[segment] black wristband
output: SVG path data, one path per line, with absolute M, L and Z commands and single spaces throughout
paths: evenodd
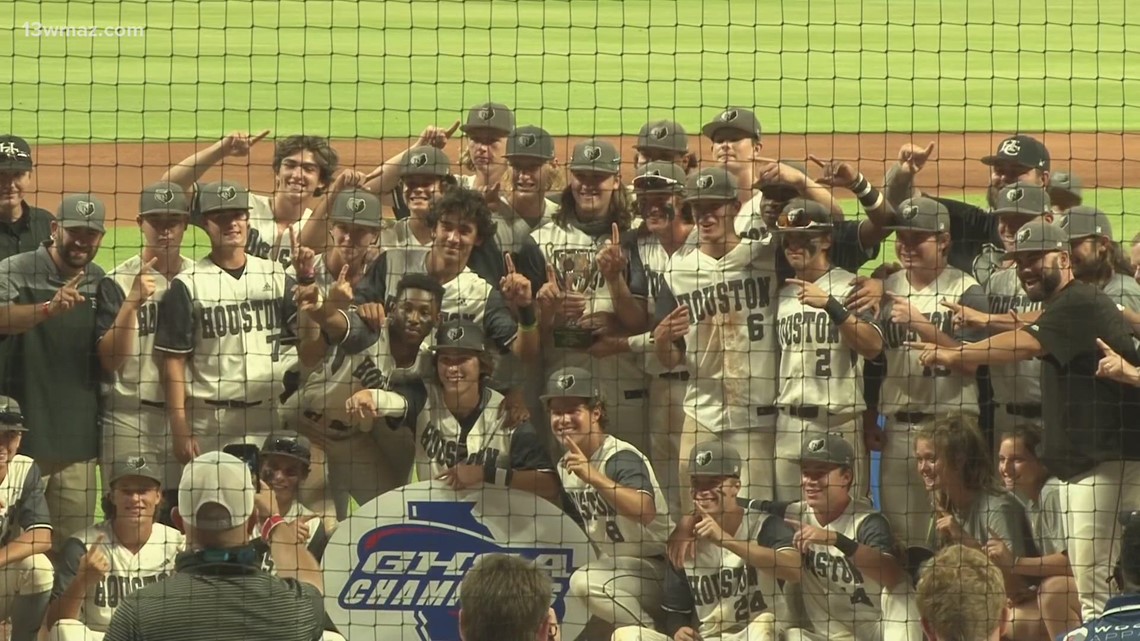
M 487 484 L 495 484 L 497 472 L 498 471 L 497 462 L 494 458 L 488 457 L 484 465 L 484 482 Z
M 532 304 L 531 306 L 519 308 L 518 312 L 519 322 L 520 325 L 531 327 L 535 325 L 537 321 L 536 315 Z
M 851 312 L 839 301 L 832 295 L 824 306 L 824 310 L 835 325 L 842 325 L 851 316 Z
M 305 286 L 314 284 L 316 283 L 316 279 L 315 275 L 311 275 L 303 276 L 298 275 L 296 279 L 297 284 Z
M 850 558 L 856 554 L 859 544 L 858 542 L 842 534 L 838 533 L 837 532 L 834 546 L 842 552 L 844 556 Z
M 861 172 L 859 173 L 854 181 L 850 184 L 849 189 L 858 197 L 863 195 L 870 187 L 870 183 Z
M 872 186 L 868 185 L 868 191 L 863 195 L 857 197 L 859 201 L 865 210 L 874 210 L 881 206 L 883 198 L 881 193 L 877 189 Z

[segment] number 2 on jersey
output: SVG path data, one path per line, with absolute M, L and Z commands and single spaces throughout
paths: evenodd
M 736 621 L 745 621 L 750 620 L 753 615 L 761 613 L 767 610 L 767 608 L 761 592 L 758 589 L 750 594 L 741 595 L 737 600 L 734 605 Z

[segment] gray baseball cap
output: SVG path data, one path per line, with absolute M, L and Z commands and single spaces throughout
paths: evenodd
M 799 463 L 816 462 L 841 466 L 853 466 L 855 462 L 855 450 L 851 443 L 841 435 L 836 433 L 809 432 L 804 435 Z
M 421 176 L 444 177 L 449 176 L 451 172 L 451 162 L 448 156 L 441 150 L 433 146 L 427 145 L 412 148 L 407 151 L 401 163 L 401 176 Z
M 721 112 L 713 119 L 702 127 L 702 134 L 712 140 L 720 130 L 729 129 L 740 133 L 747 137 L 757 140 L 761 137 L 761 124 L 753 111 L 741 108 L 731 107 Z
M 589 172 L 611 174 L 617 174 L 620 170 L 620 156 L 616 148 L 607 141 L 599 139 L 590 139 L 577 144 L 573 149 L 569 169 L 571 171 Z
M 926 197 L 917 197 L 904 201 L 900 206 L 896 214 L 892 225 L 885 228 L 894 231 L 924 231 L 934 233 L 948 232 L 950 224 L 950 214 L 946 207 L 937 201 Z
M 101 200 L 91 194 L 72 194 L 64 197 L 57 210 L 56 220 L 60 226 L 69 229 L 86 228 L 105 233 L 106 208 Z
M 382 206 L 379 198 L 370 192 L 362 189 L 352 189 L 339 192 L 334 201 L 330 219 L 335 223 L 342 223 L 374 228 L 380 228 L 382 219 Z
M 140 195 L 139 216 L 150 215 L 173 214 L 190 216 L 190 203 L 182 187 L 173 183 L 161 182 L 145 186 Z
M 1015 236 L 1014 248 L 1003 255 L 1003 259 L 1008 260 L 1020 254 L 1061 251 L 1067 251 L 1069 247 L 1069 233 L 1059 226 L 1042 218 L 1031 221 L 1020 227 Z
M 554 398 L 563 398 L 568 397 L 573 398 L 596 399 L 602 398 L 600 388 L 596 385 L 592 373 L 586 369 L 575 367 L 565 367 L 554 372 L 550 377 L 540 398 L 544 402 Z
M 659 120 L 644 124 L 638 134 L 637 142 L 634 147 L 637 150 L 654 150 L 682 154 L 688 152 L 688 135 L 682 126 L 674 121 L 664 120 Z
M 1078 206 L 1069 209 L 1060 219 L 1059 223 L 1060 228 L 1066 231 L 1070 240 L 1078 240 L 1090 237 L 1100 237 L 1114 241 L 1112 225 L 1107 215 L 1100 210 L 1089 206 Z
M 641 166 L 632 182 L 635 191 L 642 193 L 670 193 L 683 191 L 686 178 L 685 171 L 679 166 L 671 162 L 654 161 Z
M 246 211 L 250 210 L 249 193 L 247 188 L 237 183 L 225 181 L 204 184 L 197 192 L 197 214 L 204 215 L 225 211 Z
M 773 233 L 806 232 L 816 231 L 829 232 L 833 229 L 834 224 L 831 212 L 819 202 L 812 200 L 798 198 L 789 202 L 783 209 L 777 220 Z
M 1082 190 L 1083 184 L 1079 177 L 1069 172 L 1063 172 L 1059 171 L 1050 175 L 1050 184 L 1048 190 L 1051 196 L 1055 200 L 1060 200 L 1065 197 L 1073 198 L 1078 205 L 1082 202 L 1083 194 Z
M 31 147 L 22 137 L 10 135 L 0 135 L 0 171 L 14 171 L 21 172 L 31 170 L 33 166 Z
M 507 140 L 505 158 L 532 158 L 547 161 L 553 160 L 555 156 L 555 146 L 553 138 L 546 130 L 537 126 L 527 125 L 515 129 Z
M 492 130 L 506 136 L 515 130 L 515 116 L 509 107 L 500 103 L 487 102 L 473 107 L 468 112 L 467 120 L 460 128 L 463 132 L 468 133 L 474 130 Z
M 0 431 L 28 431 L 22 411 L 17 401 L 11 397 L 5 396 L 0 396 Z
M 733 201 L 738 200 L 738 186 L 735 178 L 723 165 L 704 169 L 698 173 L 688 176 L 685 182 L 685 202 L 718 201 Z
M 700 442 L 692 449 L 689 459 L 689 476 L 735 477 L 740 478 L 742 467 L 742 460 L 735 448 L 718 439 Z
M 139 477 L 152 480 L 161 485 L 163 480 L 160 474 L 150 465 L 150 461 L 140 455 L 116 457 L 112 464 L 109 479 L 110 485 L 125 477 Z
M 444 350 L 460 350 L 480 352 L 485 351 L 485 336 L 481 325 L 470 321 L 459 319 L 454 319 L 441 324 L 437 331 L 435 344 L 430 350 L 437 352 Z
M 997 208 L 991 213 L 998 215 L 1026 215 L 1035 216 L 1047 213 L 1051 210 L 1052 203 L 1048 193 L 1045 188 L 1034 184 L 1018 182 L 1001 189 L 996 199 Z

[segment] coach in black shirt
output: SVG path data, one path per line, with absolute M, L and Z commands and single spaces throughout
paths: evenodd
M 1096 376 L 1101 353 L 1097 337 L 1132 365 L 1140 362 L 1130 331 L 1118 307 L 1099 288 L 1073 279 L 1068 232 L 1040 219 L 1023 226 L 1018 232 L 1014 248 L 1005 255 L 1016 261 L 1019 277 L 1030 299 L 1046 303 L 1041 315 L 1035 322 L 980 342 L 949 350 L 923 344 L 922 364 L 967 369 L 987 364 L 1008 363 L 1031 358 L 1041 358 L 1044 432 L 1040 458 L 1066 485 L 1061 495 L 1062 509 L 1068 516 L 1068 553 L 1074 570 L 1085 621 L 1099 614 L 1107 599 L 1118 510 L 1140 507 L 1140 432 L 1135 415 L 1140 409 L 1140 389 Z

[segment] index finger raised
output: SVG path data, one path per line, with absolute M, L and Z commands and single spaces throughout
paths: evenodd
M 269 128 L 261 132 L 256 136 L 249 141 L 249 146 L 252 146 L 259 142 L 272 132 Z
M 461 119 L 456 119 L 449 129 L 446 130 L 445 135 L 448 138 L 452 137 L 459 128 L 461 124 Z
M 930 141 L 924 151 L 924 156 L 929 157 L 934 152 L 936 145 L 936 141 Z
M 512 256 L 509 252 L 504 252 L 505 267 L 508 274 L 512 274 L 516 273 L 516 268 L 514 264 Z
M 817 157 L 813 154 L 809 154 L 807 159 L 822 168 L 827 168 L 827 163 Z
M 92 547 L 104 544 L 107 541 L 107 537 L 105 533 L 100 532 L 94 541 L 91 545 Z
M 617 247 L 620 243 L 620 229 L 617 223 L 615 221 L 611 226 L 611 240 L 613 245 Z
M 349 271 L 349 265 L 343 265 L 338 276 L 338 282 L 342 283 L 346 283 Z
M 63 286 L 63 288 L 75 288 L 83 279 L 85 275 L 85 272 L 80 272 L 68 280 Z
M 1115 350 L 1100 338 L 1097 338 L 1096 341 L 1097 346 L 1107 355 L 1114 355 L 1116 354 Z
M 143 266 L 141 270 L 143 272 L 149 271 L 154 268 L 158 261 L 158 257 L 156 256 L 148 260 Z

